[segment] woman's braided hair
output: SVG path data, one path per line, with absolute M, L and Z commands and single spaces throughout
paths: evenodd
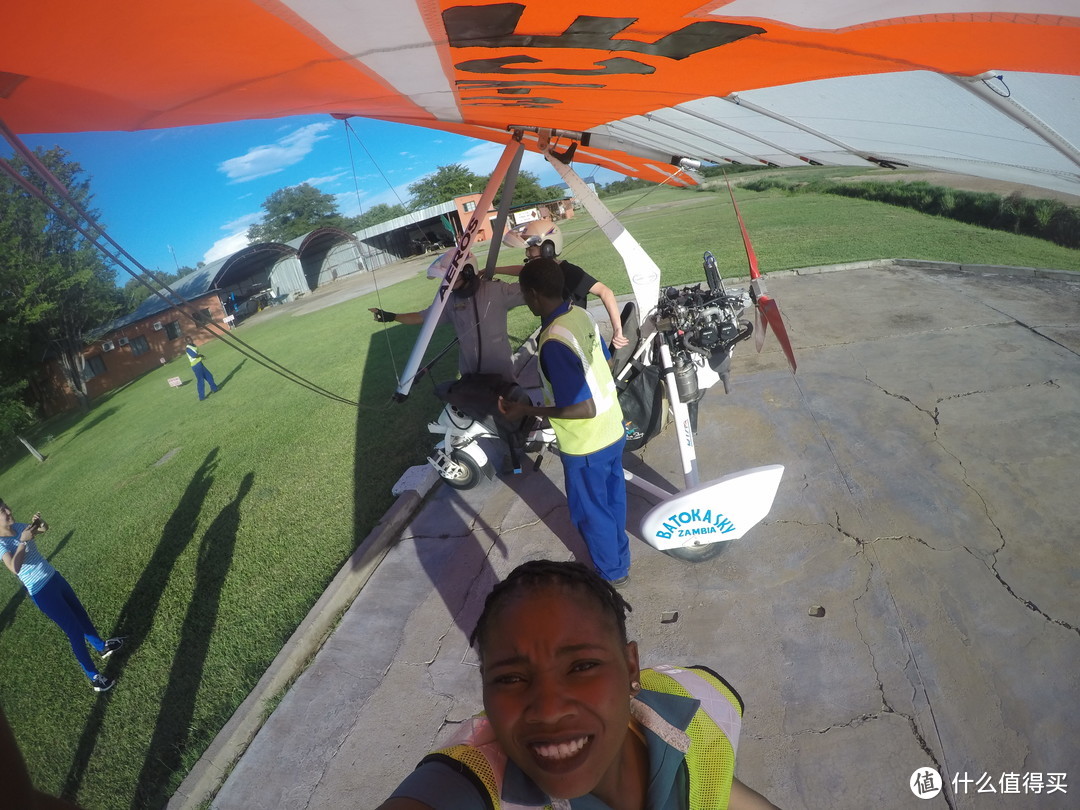
M 625 615 L 633 609 L 613 586 L 588 567 L 578 562 L 569 561 L 535 560 L 518 565 L 504 580 L 496 584 L 485 600 L 484 608 L 470 637 L 470 642 L 478 651 L 482 650 L 487 630 L 492 618 L 510 597 L 520 592 L 538 589 L 545 586 L 557 585 L 581 591 L 593 597 L 614 620 L 622 643 L 627 643 Z

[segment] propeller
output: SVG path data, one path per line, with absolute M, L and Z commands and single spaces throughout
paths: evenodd
M 761 352 L 767 327 L 771 325 L 794 374 L 797 366 L 793 351 L 779 307 L 776 301 L 768 294 L 758 266 L 758 262 L 751 241 L 735 199 L 730 182 L 725 174 L 725 179 L 737 218 L 748 260 L 751 279 L 750 292 L 755 305 L 755 317 L 756 349 Z

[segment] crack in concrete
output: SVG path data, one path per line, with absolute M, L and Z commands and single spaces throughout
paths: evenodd
M 1051 616 L 1037 606 L 1034 602 L 1019 595 L 997 570 L 997 556 L 1006 546 L 1006 535 L 993 519 L 986 500 L 976 487 L 968 480 L 966 468 L 962 460 L 943 443 L 937 433 L 936 427 L 940 427 L 940 410 L 936 405 L 932 413 L 912 401 L 909 397 L 891 392 L 876 382 L 866 373 L 865 379 L 887 395 L 909 403 L 917 410 L 930 416 L 935 425 L 934 438 L 937 445 L 954 460 L 961 472 L 963 484 L 977 497 L 982 505 L 984 517 L 999 535 L 1000 545 L 991 554 L 992 563 L 988 564 L 981 556 L 968 546 L 963 545 L 963 549 L 984 565 L 1007 592 L 1029 610 L 1041 616 L 1048 622 L 1055 624 L 1080 635 L 1080 628 L 1066 621 Z M 1060 386 L 1053 377 L 1038 383 L 1028 383 L 1014 388 L 1030 388 L 1037 385 L 1059 388 Z M 937 404 L 950 400 L 988 392 L 979 390 L 938 398 Z M 908 537 L 932 549 L 937 550 L 918 537 Z M 837 527 L 839 530 L 839 515 L 837 515 Z M 877 538 L 881 539 L 901 539 L 899 538 Z
M 1051 616 L 1040 608 L 1032 601 L 1019 595 L 997 569 L 998 556 L 1005 548 L 1007 544 L 1005 533 L 994 520 L 985 497 L 968 479 L 966 467 L 961 459 L 951 451 L 938 439 L 937 442 L 944 452 L 954 459 L 961 471 L 963 484 L 977 497 L 982 506 L 984 517 L 997 533 L 1000 543 L 990 556 L 990 564 L 979 554 L 968 546 L 962 544 L 962 548 L 990 571 L 1007 593 L 1022 604 L 1029 610 L 1039 615 L 1048 622 L 1057 625 L 1073 632 L 1080 636 L 1080 628 L 1068 622 Z M 1051 378 L 1041 385 L 1057 385 Z
M 858 602 L 870 592 L 876 564 L 869 554 L 862 554 L 868 565 L 864 591 L 852 601 L 855 626 L 860 639 L 866 648 L 874 672 L 881 701 L 881 711 L 869 716 L 870 720 L 885 714 L 892 714 L 907 720 L 912 735 L 916 742 L 933 764 L 938 773 L 947 773 L 928 743 L 914 715 L 905 714 L 896 710 L 890 703 L 885 693 L 884 685 L 873 648 L 868 641 L 859 620 Z M 903 631 L 901 618 L 899 611 L 888 587 L 888 579 L 882 571 L 885 584 L 885 588 L 896 615 L 895 629 L 906 652 L 909 662 L 915 668 L 915 672 L 919 673 L 918 663 Z M 920 683 L 917 684 L 908 679 L 912 689 L 912 704 L 920 689 L 927 704 L 939 745 L 941 745 L 940 732 L 937 725 L 932 703 L 920 676 Z M 954 806 L 948 790 L 942 791 L 950 810 L 954 810 Z M 866 714 L 848 721 L 844 726 L 851 726 L 857 722 L 863 722 Z M 856 538 L 856 542 L 861 546 L 871 545 Z M 836 521 L 839 525 L 839 514 Z
M 890 391 L 871 378 L 868 374 L 864 374 L 864 380 L 873 385 L 886 395 L 911 404 L 917 411 L 924 413 L 931 417 L 936 427 L 940 425 L 939 419 L 940 413 L 939 408 L 935 406 L 933 413 L 920 406 L 907 396 L 895 393 Z M 936 404 L 943 400 L 939 399 Z

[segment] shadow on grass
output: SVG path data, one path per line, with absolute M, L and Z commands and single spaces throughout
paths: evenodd
M 183 493 L 176 508 L 164 526 L 159 543 L 121 611 L 114 632 L 109 634 L 128 637 L 128 645 L 109 660 L 110 677 L 126 662 L 133 647 L 146 637 L 152 626 L 162 594 L 176 561 L 192 539 L 198 515 L 212 484 L 218 450 L 214 448 L 208 455 Z M 62 796 L 69 799 L 75 798 L 80 789 L 93 753 L 109 704 L 107 693 L 96 701 L 88 717 L 63 787 Z
M 119 410 L 115 407 L 108 407 L 103 409 L 95 409 L 91 411 L 92 417 L 80 423 L 78 429 L 71 437 L 69 441 L 74 441 L 80 436 L 103 422 Z
M 7 604 L 0 612 L 0 632 L 2 632 L 13 623 L 17 610 L 27 597 L 26 589 L 20 583 L 20 588 L 9 600 Z M 45 558 L 51 562 L 73 536 L 73 532 L 69 531 L 52 549 Z
M 156 724 L 137 783 L 131 806 L 133 810 L 164 805 L 170 797 L 169 777 L 181 769 L 198 692 L 213 630 L 217 619 L 220 598 L 225 579 L 231 565 L 240 519 L 240 504 L 252 488 L 254 473 L 248 473 L 243 479 L 233 500 L 224 507 L 202 538 L 197 561 L 193 593 L 182 627 L 180 640 L 176 648 Z
M 216 381 L 219 390 L 225 386 L 246 363 L 246 357 L 235 367 L 220 381 Z

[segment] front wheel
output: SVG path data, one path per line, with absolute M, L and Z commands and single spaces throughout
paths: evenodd
M 441 471 L 442 476 L 450 487 L 460 490 L 467 490 L 476 486 L 480 481 L 482 474 L 480 466 L 469 454 L 455 449 L 450 455 L 450 459 L 455 465 L 452 472 Z
M 714 558 L 721 553 L 726 543 L 722 542 L 713 543 L 664 549 L 663 553 L 685 562 L 696 563 Z

